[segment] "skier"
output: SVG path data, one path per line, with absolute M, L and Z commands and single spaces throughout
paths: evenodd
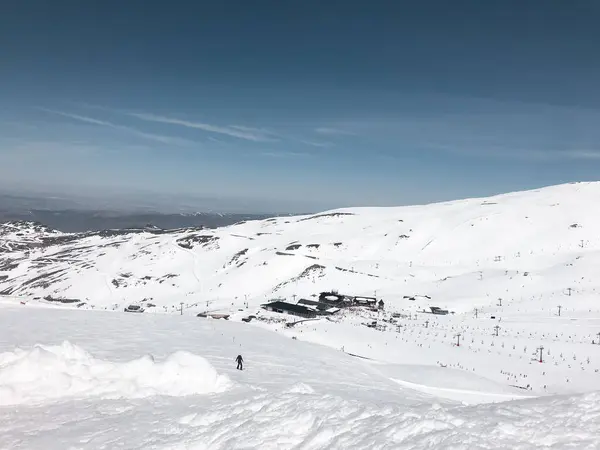
M 237 369 L 239 370 L 243 370 L 243 359 L 241 355 L 238 355 L 236 359 L 235 360 L 237 363 Z

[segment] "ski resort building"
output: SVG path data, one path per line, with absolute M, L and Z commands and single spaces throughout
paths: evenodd
M 323 315 L 334 314 L 340 311 L 340 308 L 332 306 L 330 304 L 317 301 L 310 300 L 304 299 L 298 300 L 298 305 L 302 305 L 306 306 L 310 308 L 315 308 L 318 312 L 318 313 Z
M 377 299 L 374 297 L 357 296 L 353 297 L 353 303 L 363 306 L 375 306 L 377 303 Z
M 279 313 L 284 313 L 297 316 L 308 318 L 313 318 L 317 316 L 317 308 L 309 307 L 305 305 L 298 304 L 294 304 L 282 301 L 277 300 L 266 304 L 261 305 L 263 309 Z
M 336 292 L 321 292 L 319 295 L 319 302 L 324 303 L 331 305 L 337 306 L 341 306 L 344 302 L 348 302 L 350 300 L 347 296 L 343 295 Z
M 324 311 L 331 308 L 331 305 L 327 303 L 305 299 L 301 299 L 298 301 L 298 305 L 302 305 L 315 308 L 319 311 Z
M 450 312 L 448 310 L 442 309 L 438 307 L 430 307 L 431 312 L 432 314 L 441 315 L 446 315 Z
M 384 305 L 382 300 L 378 301 L 376 297 L 343 295 L 336 292 L 336 291 L 330 292 L 320 292 L 318 302 L 313 303 L 322 303 L 340 308 L 344 308 L 354 306 L 370 307 L 371 308 L 379 307 L 379 309 L 383 309 Z

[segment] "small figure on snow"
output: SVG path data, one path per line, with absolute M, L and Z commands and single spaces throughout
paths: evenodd
M 243 359 L 241 355 L 238 355 L 236 359 L 235 360 L 237 363 L 237 369 L 239 370 L 243 370 Z

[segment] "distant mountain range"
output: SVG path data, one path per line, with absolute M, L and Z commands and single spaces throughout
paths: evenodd
M 0 222 L 15 221 L 26 221 L 42 223 L 50 228 L 65 232 L 73 233 L 113 229 L 142 228 L 152 226 L 162 229 L 172 229 L 192 227 L 215 228 L 230 225 L 241 221 L 266 219 L 269 215 L 209 213 L 182 214 L 146 213 L 126 213 L 106 211 L 60 210 L 30 210 L 26 212 L 0 211 Z
M 205 212 L 168 212 L 156 211 L 149 208 L 137 208 L 125 209 L 101 208 L 96 205 L 87 207 L 80 201 L 68 200 L 61 198 L 18 195 L 0 194 L 0 223 L 11 221 L 24 221 L 41 223 L 50 228 L 63 232 L 76 233 L 112 229 L 142 228 L 152 226 L 162 229 L 172 229 L 192 227 L 214 228 L 230 225 L 241 221 L 265 219 L 275 214 L 268 214 Z

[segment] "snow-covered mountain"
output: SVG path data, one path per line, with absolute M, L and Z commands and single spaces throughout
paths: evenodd
M 47 296 L 80 299 L 86 307 L 117 308 L 146 299 L 161 308 L 179 307 L 180 302 L 200 310 L 239 307 L 247 301 L 253 306 L 273 296 L 307 296 L 323 290 L 334 289 L 354 294 L 374 294 L 394 303 L 414 294 L 429 295 L 440 306 L 462 311 L 494 302 L 499 298 L 517 302 L 534 295 L 560 296 L 569 288 L 578 294 L 570 299 L 569 308 L 587 310 L 587 295 L 595 293 L 596 283 L 593 276 L 599 258 L 600 240 L 596 231 L 600 214 L 595 210 L 600 198 L 600 183 L 578 183 L 481 199 L 474 199 L 422 206 L 387 208 L 352 208 L 313 215 L 252 221 L 213 230 L 187 229 L 165 231 L 154 229 L 116 230 L 78 234 L 59 233 L 31 223 L 10 223 L 0 226 L 0 292 L 5 295 L 30 298 Z
M 487 198 L 399 208 L 353 208 L 312 215 L 252 221 L 212 230 L 196 229 L 162 230 L 154 227 L 73 234 L 57 232 L 35 223 L 13 222 L 0 227 L 0 441 L 12 448 L 96 448 L 109 447 L 183 449 L 262 448 L 266 449 L 429 448 L 599 448 L 600 414 L 597 391 L 600 387 L 600 283 L 596 275 L 600 259 L 599 219 L 600 183 L 577 183 Z M 376 297 L 385 301 L 384 312 L 356 306 L 308 321 L 258 308 L 266 300 L 281 296 L 291 302 L 334 289 L 343 294 Z M 122 308 L 137 303 L 148 312 L 178 312 L 174 314 L 126 314 Z M 206 311 L 230 314 L 229 322 L 195 316 Z M 235 371 L 233 359 L 242 352 L 248 370 Z M 427 313 L 433 305 L 450 310 L 448 316 Z

